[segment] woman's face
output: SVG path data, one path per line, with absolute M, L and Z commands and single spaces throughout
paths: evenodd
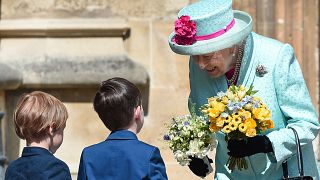
M 234 57 L 232 55 L 235 50 L 236 50 L 235 47 L 230 47 L 232 48 L 227 48 L 219 51 L 201 55 L 197 55 L 193 57 L 194 61 L 200 68 L 201 69 L 206 71 L 211 77 L 215 78 L 219 77 L 223 75 L 231 69 L 235 67 L 235 61 L 233 61 Z

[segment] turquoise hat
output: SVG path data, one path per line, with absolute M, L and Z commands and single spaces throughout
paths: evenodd
M 186 7 L 179 11 L 178 16 L 178 20 L 175 21 L 175 30 L 170 35 L 168 39 L 170 47 L 175 53 L 185 55 L 199 55 L 221 50 L 232 46 L 242 41 L 252 30 L 252 18 L 248 13 L 236 10 L 232 10 L 232 0 L 202 0 Z

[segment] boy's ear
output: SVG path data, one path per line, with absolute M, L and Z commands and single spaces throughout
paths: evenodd
M 139 119 L 140 121 L 141 117 L 141 106 L 137 106 L 134 110 L 134 118 L 135 120 Z
M 51 136 L 53 136 L 54 132 L 53 124 L 49 124 L 51 125 L 48 127 L 48 134 Z

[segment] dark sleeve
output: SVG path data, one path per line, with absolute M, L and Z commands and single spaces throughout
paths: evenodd
M 6 170 L 5 175 L 5 180 L 16 180 L 21 179 L 19 180 L 27 179 L 22 175 L 24 174 L 20 174 L 18 170 L 17 172 L 14 167 L 13 169 L 9 164 L 9 166 Z
M 160 153 L 159 149 L 155 147 L 154 151 L 152 153 L 150 158 L 149 171 L 149 179 L 154 180 L 161 180 L 168 179 L 167 177 L 165 165 L 161 156 Z
M 78 172 L 77 180 L 85 180 L 87 179 L 86 174 L 85 165 L 83 157 L 83 151 L 81 155 L 80 162 Z

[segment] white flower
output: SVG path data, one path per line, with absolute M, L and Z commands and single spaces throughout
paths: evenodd
M 183 153 L 183 152 L 179 150 L 174 153 L 175 158 L 179 163 L 180 165 L 185 166 L 183 165 L 188 165 L 190 160 L 187 155 L 188 154 Z
M 227 118 L 228 117 L 228 113 L 222 112 L 220 116 L 224 118 Z
M 189 152 L 192 154 L 197 154 L 195 153 L 199 152 L 199 143 L 197 139 L 193 140 L 191 140 L 189 146 Z
M 239 99 L 243 99 L 245 97 L 246 93 L 246 91 L 244 90 L 239 90 L 237 94 Z
M 200 139 L 205 133 L 206 132 L 204 132 L 200 132 L 197 134 Z
M 221 98 L 226 95 L 226 93 L 221 91 L 216 94 L 218 95 L 214 97 Z

